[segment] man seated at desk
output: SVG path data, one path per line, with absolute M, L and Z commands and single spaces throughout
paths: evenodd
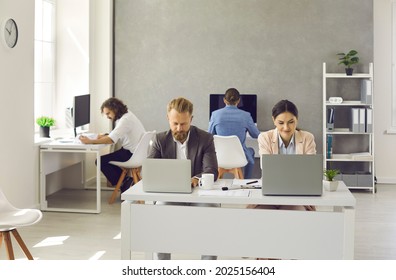
M 97 139 L 91 139 L 83 135 L 79 137 L 80 141 L 85 144 L 113 144 L 119 141 L 122 147 L 118 150 L 112 153 L 101 156 L 101 171 L 112 185 L 115 186 L 122 172 L 121 168 L 108 162 L 113 161 L 119 161 L 124 162 L 129 160 L 134 152 L 141 138 L 145 131 L 144 127 L 140 120 L 134 115 L 122 101 L 114 97 L 105 100 L 101 106 L 101 112 L 109 119 L 115 122 L 115 128 L 108 134 L 99 134 Z M 121 192 L 123 192 L 129 188 L 133 180 L 131 176 L 125 176 L 124 180 L 121 186 Z
M 167 114 L 170 130 L 163 132 L 157 134 L 149 153 L 149 158 L 187 159 L 191 159 L 192 186 L 196 187 L 198 184 L 198 177 L 203 173 L 213 173 L 216 179 L 218 175 L 218 167 L 215 149 L 214 145 L 213 136 L 207 132 L 191 125 L 193 115 L 193 104 L 187 99 L 180 97 L 171 101 L 167 107 Z M 170 253 L 154 253 L 154 259 L 170 259 Z M 212 260 L 217 259 L 217 256 L 201 256 L 202 259 Z M 216 207 L 216 204 L 199 204 L 201 206 L 209 206 Z M 197 204 L 185 203 L 185 205 L 197 205 Z M 164 202 L 157 202 L 157 204 L 164 204 Z
M 240 94 L 238 90 L 234 88 L 231 88 L 226 91 L 223 99 L 226 106 L 213 112 L 209 123 L 209 128 L 208 130 L 211 134 L 225 136 L 236 135 L 239 139 L 242 145 L 248 163 L 244 169 L 244 178 L 248 179 L 252 178 L 255 160 L 254 157 L 254 149 L 246 146 L 246 133 L 249 132 L 250 136 L 255 139 L 259 136 L 260 132 L 256 126 L 250 113 L 244 111 L 238 108 L 238 105 L 240 101 Z

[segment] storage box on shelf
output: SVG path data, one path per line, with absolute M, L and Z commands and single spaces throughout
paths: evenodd
M 349 188 L 366 189 L 375 192 L 374 167 L 374 151 L 373 94 L 373 63 L 370 63 L 368 73 L 359 73 L 348 76 L 344 73 L 327 73 L 326 63 L 323 63 L 323 149 L 324 161 L 323 165 L 325 169 L 339 169 L 341 172 L 339 179 L 344 181 Z

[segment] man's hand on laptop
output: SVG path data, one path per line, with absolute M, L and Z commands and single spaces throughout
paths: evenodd
M 192 187 L 197 187 L 199 182 L 199 178 L 198 178 L 194 176 L 194 177 L 191 178 L 191 183 Z

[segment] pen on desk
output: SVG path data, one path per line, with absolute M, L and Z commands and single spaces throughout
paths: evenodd
M 223 192 L 224 191 L 231 190 L 240 189 L 240 187 L 238 186 L 233 186 L 229 187 L 222 187 Z
M 261 189 L 261 186 L 257 186 L 245 185 L 241 185 L 241 187 L 239 188 L 244 189 Z
M 247 185 L 251 184 L 258 183 L 258 180 L 253 180 L 255 181 L 251 181 L 246 183 Z

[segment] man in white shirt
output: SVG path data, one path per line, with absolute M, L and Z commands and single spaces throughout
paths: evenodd
M 107 118 L 115 122 L 115 128 L 108 134 L 99 134 L 96 139 L 91 139 L 85 136 L 80 136 L 81 142 L 85 144 L 111 144 L 116 143 L 119 141 L 122 147 L 118 150 L 112 153 L 101 156 L 101 171 L 113 186 L 116 185 L 122 171 L 120 167 L 110 164 L 109 161 L 119 161 L 123 162 L 129 160 L 136 148 L 141 138 L 145 131 L 144 127 L 140 120 L 132 113 L 122 101 L 114 97 L 112 97 L 103 102 L 101 109 L 102 114 L 106 115 Z M 133 180 L 130 176 L 126 176 L 121 186 L 121 192 L 127 190 L 130 186 Z

